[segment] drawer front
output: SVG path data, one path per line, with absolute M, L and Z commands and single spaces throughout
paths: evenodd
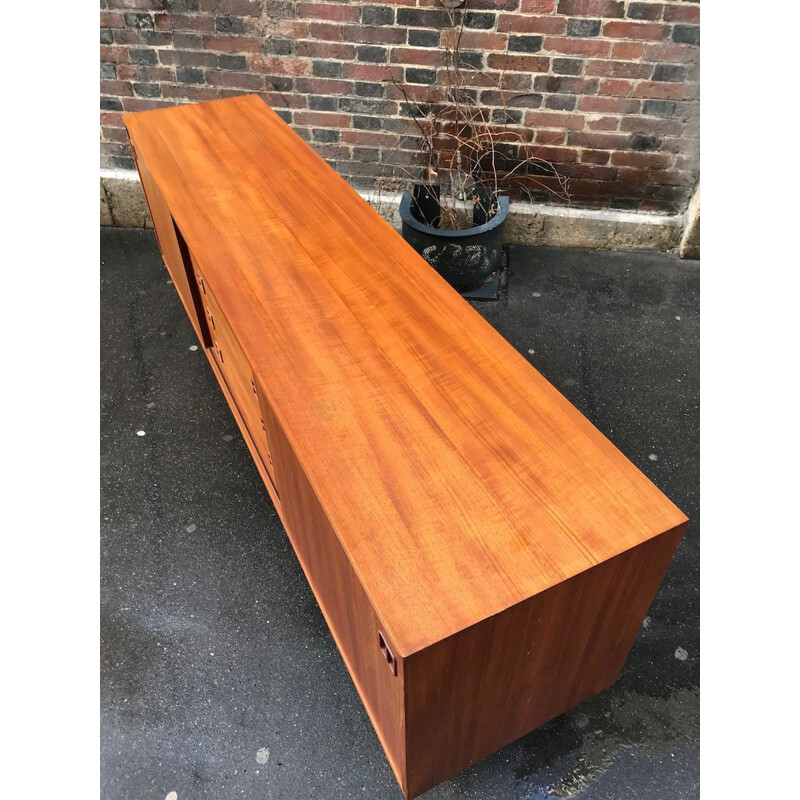
M 222 311 L 202 271 L 195 265 L 198 283 L 211 341 L 210 352 L 225 379 L 228 388 L 246 425 L 271 480 L 275 485 L 275 478 L 265 422 L 263 418 L 259 401 L 259 392 L 250 366 Z

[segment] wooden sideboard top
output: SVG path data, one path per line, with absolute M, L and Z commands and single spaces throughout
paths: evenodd
M 372 208 L 258 97 L 253 95 L 125 115 L 124 119 L 138 157 L 147 163 L 191 252 L 203 270 L 271 405 L 399 656 L 408 655 L 686 521 L 686 517 L 632 463 L 424 262 Z

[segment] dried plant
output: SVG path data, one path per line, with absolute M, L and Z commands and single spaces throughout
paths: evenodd
M 505 69 L 497 77 L 464 63 L 461 49 L 465 9 L 448 8 L 450 26 L 443 33 L 445 65 L 439 83 L 427 88 L 418 100 L 419 87 L 405 85 L 393 78 L 387 80 L 397 91 L 407 112 L 418 129 L 418 153 L 422 162 L 421 175 L 396 162 L 401 159 L 388 158 L 387 171 L 378 181 L 379 192 L 411 183 L 439 187 L 440 228 L 455 229 L 472 225 L 469 203 L 480 206 L 486 218 L 494 215 L 498 194 L 537 187 L 568 202 L 568 179 L 559 175 L 551 163 L 537 155 L 537 148 L 527 142 L 524 129 L 509 125 L 505 84 Z M 470 84 L 497 90 L 501 105 L 493 108 L 492 114 L 478 103 Z M 518 100 L 528 95 L 518 92 L 511 99 Z

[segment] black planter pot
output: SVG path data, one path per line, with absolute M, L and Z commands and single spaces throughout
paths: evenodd
M 415 197 L 407 192 L 403 194 L 400 205 L 403 238 L 452 286 L 461 291 L 480 286 L 503 266 L 503 232 L 509 208 L 509 197 L 501 196 L 497 198 L 497 211 L 486 221 L 485 210 L 490 208 L 491 195 L 480 196 L 473 215 L 474 227 L 456 230 L 441 229 L 424 222 L 432 217 L 431 205 L 424 205 L 433 201 L 431 189 L 438 195 L 438 187 L 420 186 L 414 187 Z

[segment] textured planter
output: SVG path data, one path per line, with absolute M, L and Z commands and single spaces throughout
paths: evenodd
M 426 191 L 416 199 L 407 192 L 402 195 L 399 211 L 402 222 L 402 237 L 453 287 L 462 291 L 482 285 L 503 266 L 503 239 L 504 227 L 509 208 L 509 198 L 504 196 L 497 198 L 498 209 L 491 218 L 470 228 L 454 230 L 443 229 L 426 224 L 424 210 L 428 187 L 421 187 Z M 481 222 L 485 217 L 480 207 L 476 207 L 473 217 L 474 222 Z

